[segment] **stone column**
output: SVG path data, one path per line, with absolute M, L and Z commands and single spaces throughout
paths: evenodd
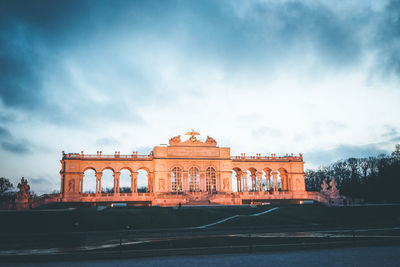
M 131 172 L 131 191 L 132 193 L 136 193 L 137 191 L 137 180 L 138 172 Z
M 114 193 L 119 193 L 120 189 L 120 172 L 114 172 Z
M 252 191 L 257 191 L 256 175 L 255 173 L 251 173 L 252 185 Z
M 215 185 L 216 187 L 214 191 L 218 192 L 221 191 L 221 177 L 220 172 L 216 172 L 216 185 Z
M 242 172 L 242 178 L 243 188 L 243 192 L 247 192 L 247 172 Z
M 83 183 L 84 173 L 80 173 L 79 176 L 79 186 L 78 191 L 79 193 L 83 193 Z
M 155 173 L 151 172 L 149 173 L 148 174 L 148 192 L 153 192 L 154 178 L 154 174 Z
M 206 190 L 206 184 L 205 177 L 205 173 L 206 172 L 202 171 L 200 173 L 200 190 L 203 192 L 207 191 Z
M 262 181 L 262 177 L 263 173 L 261 172 L 257 172 L 258 186 L 258 191 L 261 192 L 263 191 Z
M 241 179 L 240 178 L 241 174 L 237 174 L 237 178 L 236 176 L 237 180 L 237 192 L 241 192 Z
M 61 184 L 60 193 L 64 196 L 65 191 L 64 186 L 65 175 L 63 174 L 61 174 Z
M 266 171 L 266 190 L 269 191 L 270 189 L 270 177 L 271 175 L 269 174 L 271 173 Z
M 189 187 L 188 172 L 184 171 L 186 172 L 182 172 L 182 190 L 183 192 L 187 192 L 189 191 Z
M 289 173 L 287 173 L 287 189 L 288 191 L 292 191 L 292 183 L 291 174 Z
M 287 174 L 281 173 L 281 179 L 282 187 L 282 191 L 286 191 L 287 189 Z
M 167 192 L 172 192 L 172 184 L 171 177 L 171 173 L 169 170 L 167 173 L 166 189 Z
M 96 194 L 100 194 L 101 192 L 101 184 L 102 172 L 96 172 Z
M 275 171 L 273 173 L 272 171 L 273 181 L 273 188 L 274 192 L 278 191 L 277 176 L 278 173 Z

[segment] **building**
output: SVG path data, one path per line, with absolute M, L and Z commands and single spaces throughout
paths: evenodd
M 312 200 L 324 201 L 323 197 L 319 192 L 305 192 L 304 162 L 301 154 L 297 156 L 293 155 L 277 156 L 273 154 L 269 156 L 262 156 L 258 153 L 254 156 L 247 156 L 243 153 L 239 156 L 231 156 L 230 147 L 218 147 L 216 140 L 210 137 L 203 141 L 196 138 L 197 132 L 192 131 L 185 134 L 191 136 L 188 140 L 182 141 L 180 136 L 170 138 L 168 146 L 156 146 L 149 155 L 139 155 L 135 152 L 130 155 L 120 155 L 119 151 L 112 155 L 103 155 L 100 151 L 95 155 L 89 155 L 82 153 L 63 153 L 61 163 L 61 192 L 62 202 L 89 202 L 99 204 L 119 203 L 123 202 L 132 205 L 158 205 L 162 206 L 183 205 L 204 205 L 213 204 L 236 205 L 255 203 L 267 203 L 274 200 Z M 91 168 L 96 174 L 96 188 L 94 193 L 83 193 L 84 172 Z M 108 169 L 113 172 L 114 180 L 114 189 L 112 193 L 102 193 L 102 172 Z M 120 192 L 120 173 L 123 169 L 130 171 L 131 189 L 129 193 Z M 148 192 L 144 193 L 138 192 L 138 170 L 145 170 L 148 175 Z

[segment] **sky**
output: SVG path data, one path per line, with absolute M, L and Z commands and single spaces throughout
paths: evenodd
M 0 177 L 9 177 L 16 187 L 21 177 L 28 178 L 32 190 L 39 194 L 60 190 L 61 151 L 94 154 L 100 150 L 106 155 L 117 151 L 127 155 L 135 151 L 147 155 L 155 145 L 168 143 L 168 139 L 193 128 L 201 134 L 200 138 L 213 137 L 221 147 L 231 147 L 231 155 L 304 153 L 305 169 L 315 168 L 347 157 L 367 157 L 391 152 L 400 139 L 400 1 L 390 0 L 330 1 L 292 0 L 146 1 L 76 1 L 72 0 L 44 1 L 0 0 Z

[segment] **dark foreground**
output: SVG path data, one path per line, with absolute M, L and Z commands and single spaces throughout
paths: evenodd
M 204 258 L 219 259 L 215 254 L 250 255 L 260 253 L 289 253 L 289 251 L 309 251 L 313 254 L 316 249 L 327 249 L 334 251 L 345 247 L 349 249 L 371 247 L 377 248 L 388 247 L 392 250 L 400 248 L 400 205 L 395 205 L 333 208 L 332 207 L 314 206 L 240 207 L 202 207 L 177 209 L 169 208 L 110 208 L 104 209 L 40 210 L 25 212 L 0 212 L 0 263 L 10 262 L 53 262 L 72 261 L 115 260 L 163 257 L 189 256 L 208 255 Z M 382 263 L 386 266 L 384 257 Z
M 383 266 L 387 267 L 396 266 L 400 266 L 400 246 L 389 246 L 386 247 L 339 248 L 299 251 L 241 254 L 206 255 L 200 256 L 178 256 L 112 260 L 100 260 L 67 262 L 35 263 L 8 264 L 8 266 L 308 266 Z

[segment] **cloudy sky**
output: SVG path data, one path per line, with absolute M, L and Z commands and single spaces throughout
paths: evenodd
M 220 146 L 230 146 L 233 155 L 262 153 L 267 154 L 304 153 L 307 169 L 352 156 L 372 156 L 392 151 L 400 139 L 400 1 L 371 0 L 349 1 L 256 1 L 205 1 L 41 1 L 0 0 L 0 176 L 9 177 L 16 185 L 21 176 L 28 177 L 34 192 L 41 193 L 59 189 L 61 151 L 93 153 L 102 149 L 103 154 L 140 152 L 147 153 L 156 145 L 168 142 L 169 138 L 193 128 L 201 133 L 203 138 L 209 135 L 215 138 Z

